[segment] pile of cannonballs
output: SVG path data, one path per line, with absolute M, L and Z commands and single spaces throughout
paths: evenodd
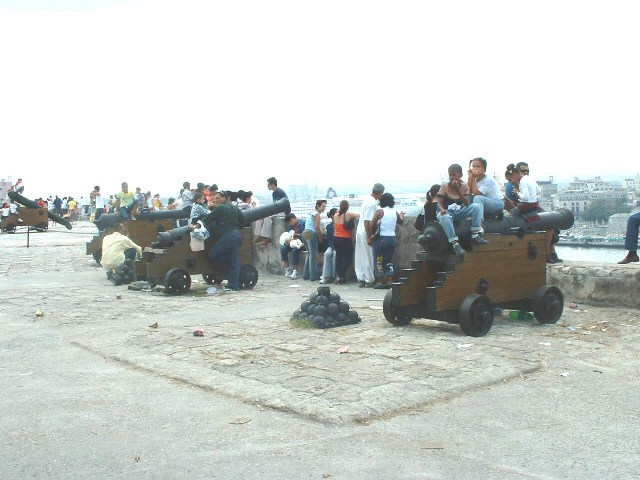
M 320 286 L 316 292 L 309 295 L 309 299 L 303 302 L 298 310 L 294 311 L 294 317 L 308 320 L 311 323 L 317 328 L 321 329 L 359 323 L 361 320 L 358 313 L 350 307 L 348 303 L 341 300 L 339 295 L 331 290 L 329 286 Z
M 128 285 L 133 281 L 134 277 L 134 269 L 133 260 L 127 258 L 123 263 L 113 271 L 107 274 L 109 280 L 117 286 L 122 285 Z

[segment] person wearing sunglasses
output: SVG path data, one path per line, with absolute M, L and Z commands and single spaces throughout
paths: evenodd
M 507 173 L 511 175 L 511 181 L 518 184 L 518 198 L 517 211 L 522 215 L 526 222 L 536 221 L 539 217 L 538 213 L 544 210 L 539 207 L 538 201 L 538 197 L 541 193 L 540 187 L 529 174 L 529 165 L 525 162 L 520 162 L 515 165 L 511 164 L 507 166 Z M 559 230 L 547 230 L 545 238 L 546 248 L 547 253 L 546 258 L 546 263 L 562 263 L 555 250 L 554 244 L 558 241 Z

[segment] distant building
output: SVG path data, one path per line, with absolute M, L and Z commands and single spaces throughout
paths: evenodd
M 574 181 L 570 182 L 566 189 L 576 191 L 609 191 L 618 188 L 613 182 L 609 182 L 602 180 L 600 176 L 597 176 L 593 179 L 583 180 L 578 177 L 574 177 Z
M 539 200 L 540 207 L 546 210 L 553 210 L 553 201 L 558 192 L 558 187 L 556 183 L 554 183 L 553 176 L 549 176 L 549 180 L 536 180 L 542 191 L 541 197 Z
M 2 178 L 0 181 L 0 201 L 3 202 L 9 202 L 8 193 L 12 185 L 12 182 L 11 177 L 7 177 L 9 178 Z
M 626 202 L 627 196 L 627 190 L 620 187 L 615 187 L 610 190 L 602 191 L 591 191 L 587 190 L 579 191 L 566 190 L 557 194 L 554 203 L 554 208 L 565 208 L 571 210 L 574 214 L 578 215 L 585 212 L 594 200 L 622 200 Z
M 640 193 L 640 174 L 637 174 L 635 177 L 631 178 L 626 178 L 622 180 L 622 187 L 625 188 L 631 192 L 638 193 Z
M 301 185 L 289 185 L 285 190 L 289 199 L 291 202 L 298 201 L 303 201 L 316 200 L 324 198 L 324 192 L 321 191 L 317 185 L 310 186 L 308 183 Z

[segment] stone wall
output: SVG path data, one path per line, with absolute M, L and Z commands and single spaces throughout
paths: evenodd
M 591 305 L 640 308 L 640 265 L 636 264 L 623 265 L 596 263 L 566 262 L 547 266 L 547 283 L 559 287 L 563 292 L 566 304 L 571 302 L 593 304 Z M 274 274 L 282 274 L 282 264 L 280 257 L 278 240 L 284 229 L 283 215 L 279 215 L 273 221 L 273 242 L 265 247 L 254 247 L 254 263 L 258 268 Z M 414 227 L 414 218 L 407 217 L 404 224 L 398 227 L 397 236 L 397 246 L 394 258 L 396 270 L 409 267 L 420 247 L 416 240 L 417 232 Z M 349 281 L 356 280 L 352 265 Z M 303 255 L 301 261 L 305 260 Z

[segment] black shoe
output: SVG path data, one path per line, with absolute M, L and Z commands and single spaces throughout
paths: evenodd
M 551 253 L 546 255 L 546 263 L 551 264 L 559 263 L 563 261 L 559 259 Z
M 454 243 L 452 245 L 453 250 L 456 255 L 463 255 L 466 253 L 467 253 L 458 242 Z
M 472 236 L 472 243 L 476 245 L 484 245 L 490 243 L 479 235 L 478 233 L 478 235 Z

